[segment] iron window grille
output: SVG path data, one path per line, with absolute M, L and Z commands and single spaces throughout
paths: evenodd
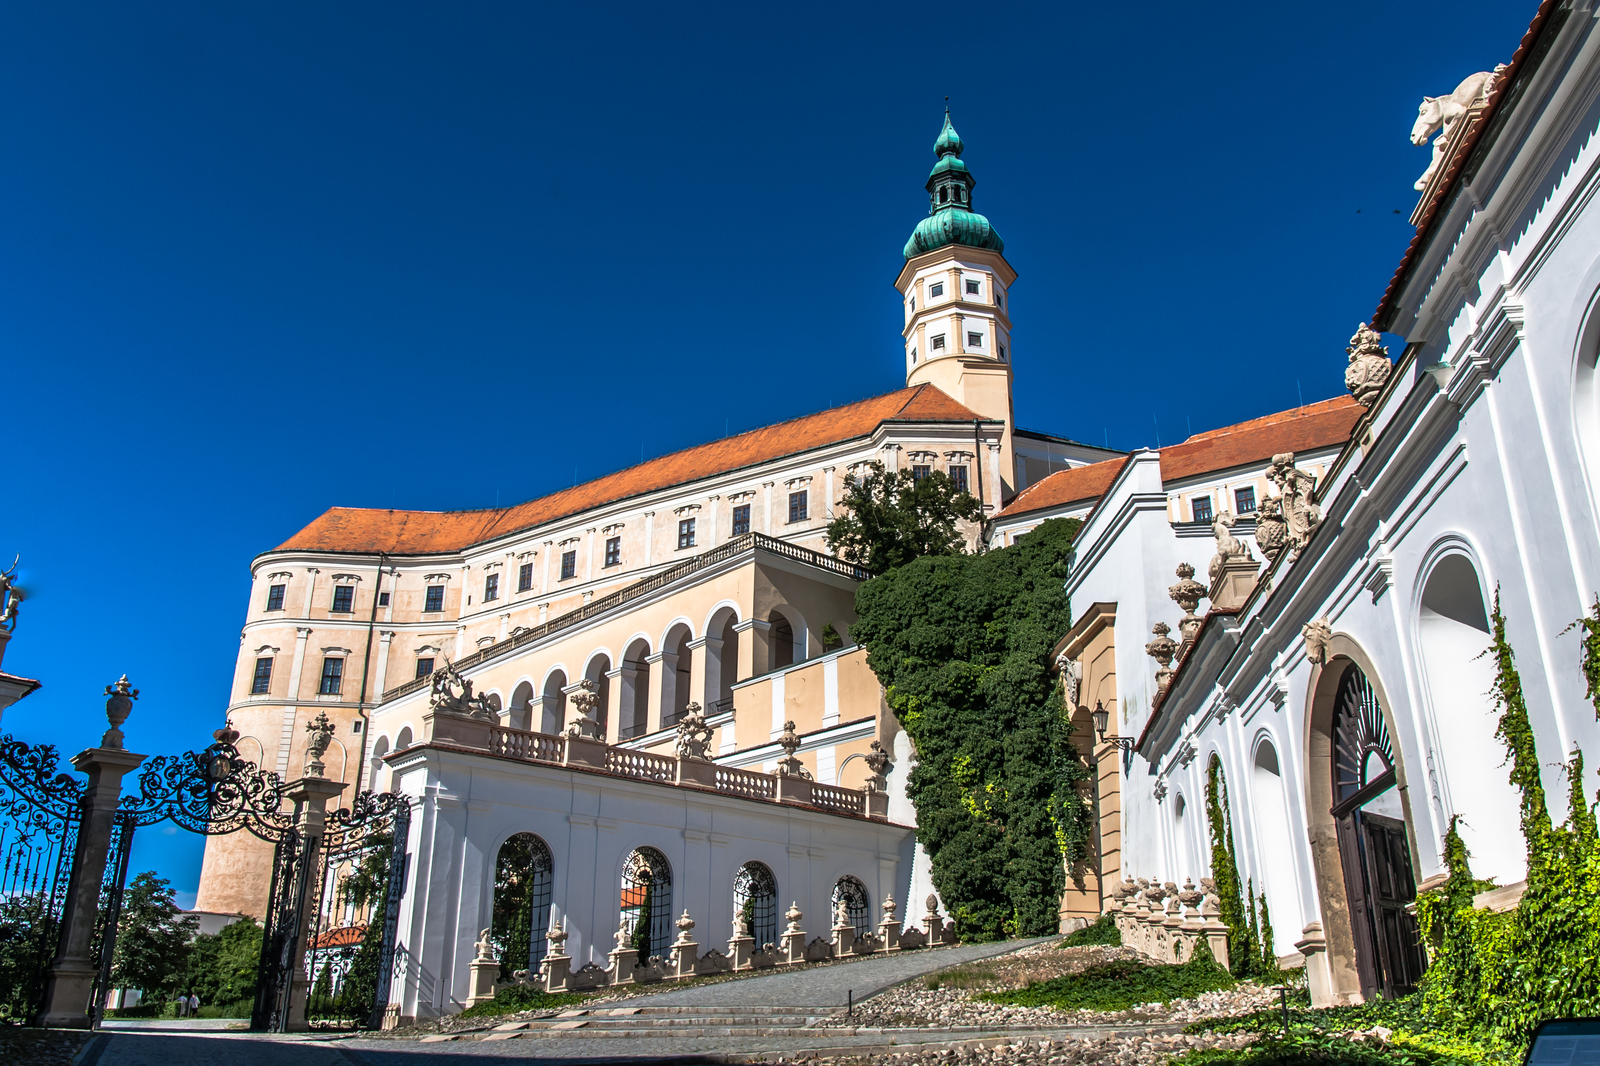
M 416 667 L 415 678 L 421 678 L 426 677 L 432 673 L 434 669 L 434 659 L 430 657 L 421 657 L 416 660 Z
M 441 585 L 431 585 L 426 588 L 424 612 L 429 613 L 442 612 L 444 608 L 445 587 Z
M 734 890 L 734 909 L 744 918 L 748 935 L 753 938 L 758 949 L 777 942 L 778 914 L 776 881 L 771 871 L 764 863 L 753 861 L 742 865 L 736 875 Z
M 342 684 L 342 676 L 344 660 L 339 657 L 328 657 L 324 659 L 319 689 L 319 695 L 340 695 Z
M 275 584 L 269 587 L 265 610 L 270 611 L 278 611 L 283 609 L 286 585 L 280 584 Z
M 562 580 L 571 579 L 576 576 L 576 549 L 566 551 L 562 554 L 560 576 Z
M 491 574 L 486 576 L 485 580 L 484 595 L 484 601 L 489 602 L 498 599 L 498 590 L 499 574 Z
M 840 900 L 845 902 L 847 915 L 853 927 L 857 938 L 871 933 L 870 920 L 870 907 L 867 892 L 862 882 L 853 876 L 846 875 L 838 880 L 833 890 L 830 910 L 836 914 Z
M 548 846 L 535 834 L 518 832 L 503 844 L 498 854 L 495 887 L 494 926 L 491 939 L 503 971 L 536 970 L 548 949 L 546 934 L 549 925 L 553 878 L 553 860 Z
M 801 490 L 789 494 L 789 522 L 793 523 L 808 520 L 808 492 Z
M 523 563 L 519 568 L 518 585 L 517 591 L 520 592 L 531 590 L 533 581 L 533 563 Z
M 945 348 L 945 334 L 937 334 L 932 337 L 931 344 L 931 348 L 937 350 Z
M 914 481 L 919 481 L 929 476 L 931 472 L 931 466 L 927 465 L 912 465 L 912 473 Z
M 679 520 L 677 546 L 679 550 L 695 546 L 695 518 Z
M 353 585 L 342 585 L 334 587 L 331 611 L 335 613 L 350 613 L 353 609 L 353 598 L 355 589 Z
M 1211 522 L 1213 518 L 1212 498 L 1207 495 L 1196 498 L 1192 504 L 1192 510 L 1193 520 L 1197 522 Z
M 964 465 L 954 465 L 949 468 L 949 476 L 957 492 L 969 492 L 968 475 L 968 467 Z
M 1235 489 L 1236 514 L 1245 514 L 1255 512 L 1257 507 L 1254 487 Z
M 732 534 L 736 536 L 750 533 L 750 504 L 736 506 L 733 510 L 732 527 Z
M 609 567 L 620 565 L 621 561 L 621 536 L 614 536 L 606 539 L 605 546 L 604 565 Z
M 651 847 L 642 847 L 631 853 L 625 862 L 621 882 L 620 898 L 622 918 L 642 961 L 656 955 L 666 954 L 672 939 L 672 883 L 670 867 L 663 853 Z
M 261 657 L 256 660 L 255 664 L 251 690 L 251 694 L 268 694 L 270 690 L 271 673 L 273 661 L 271 657 Z

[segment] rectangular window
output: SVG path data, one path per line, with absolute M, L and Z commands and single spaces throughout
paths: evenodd
M 621 564 L 621 536 L 614 536 L 607 539 L 605 543 L 604 565 L 608 567 Z
M 1210 522 L 1213 518 L 1212 500 L 1210 495 L 1195 498 L 1192 504 L 1192 510 L 1193 520 L 1197 522 Z
M 996 298 L 996 302 L 999 306 L 1004 307 L 1004 299 L 1003 292 L 996 290 L 995 296 Z
M 1248 487 L 1235 490 L 1236 514 L 1246 514 L 1255 512 L 1257 507 L 1254 487 Z
M 273 661 L 271 657 L 264 657 L 256 659 L 251 690 L 251 694 L 268 694 L 270 690 L 271 673 Z
M 424 612 L 431 613 L 444 611 L 445 588 L 443 585 L 433 585 L 426 588 Z
M 331 610 L 335 613 L 350 613 L 353 608 L 353 597 L 355 589 L 353 585 L 341 585 L 334 588 Z
M 421 678 L 425 677 L 433 672 L 434 666 L 434 659 L 430 657 L 421 657 L 416 660 L 416 667 L 415 678 Z
M 383 607 L 389 606 L 390 602 L 390 592 L 383 592 L 379 594 L 378 606 Z
M 531 590 L 533 581 L 533 564 L 530 562 L 521 565 L 519 569 L 518 584 L 517 591 L 520 592 Z
M 793 523 L 806 520 L 808 516 L 808 493 L 804 490 L 789 493 L 789 522 Z
M 485 577 L 484 601 L 489 602 L 498 599 L 498 590 L 499 574 L 490 574 Z
M 965 282 L 965 290 L 967 294 L 979 294 L 981 291 L 981 286 L 979 281 L 968 278 Z
M 927 465 L 912 465 L 912 472 L 914 481 L 919 481 L 927 477 L 931 472 L 931 466 Z
M 324 661 L 319 690 L 319 694 L 326 695 L 338 695 L 341 690 L 343 665 L 343 658 L 335 657 L 326 657 Z
M 678 536 L 677 545 L 678 549 L 684 549 L 695 545 L 695 519 L 691 518 L 678 521 Z
M 1000 344 L 998 347 L 998 352 L 999 360 L 1003 362 L 1006 361 L 1006 348 L 1004 344 Z
M 915 311 L 916 305 L 916 299 L 914 295 L 910 299 L 910 310 Z
M 952 465 L 949 469 L 949 475 L 955 489 L 960 492 L 969 492 L 968 481 L 968 467 L 964 465 Z
M 981 332 L 968 331 L 967 338 L 967 346 L 970 348 L 982 348 L 983 336 Z
M 283 609 L 285 590 L 286 586 L 282 584 L 275 584 L 269 587 L 265 610 L 270 611 L 278 611 Z
M 574 578 L 576 574 L 576 549 L 563 552 L 561 562 L 560 579 L 564 580 Z
M 732 534 L 736 536 L 750 533 L 750 505 L 745 504 L 733 507 L 732 528 Z
M 930 284 L 929 291 L 930 299 L 942 296 L 944 290 L 942 282 Z
M 931 340 L 931 348 L 935 350 L 943 349 L 945 346 L 945 334 L 935 334 Z

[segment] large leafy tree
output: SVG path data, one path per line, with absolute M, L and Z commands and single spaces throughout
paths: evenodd
M 183 986 L 198 995 L 203 1004 L 225 1005 L 254 999 L 257 987 L 263 931 L 254 919 L 246 918 L 233 922 L 214 934 L 200 934 L 192 941 Z
M 921 557 L 958 554 L 966 542 L 957 523 L 981 518 L 981 504 L 943 472 L 933 471 L 918 479 L 909 471 L 887 472 L 881 463 L 873 462 L 869 474 L 847 481 L 845 495 L 839 502 L 839 514 L 826 529 L 828 547 L 849 562 L 859 564 L 875 574 L 885 573 Z
M 148 871 L 136 875 L 126 890 L 120 917 L 112 970 L 113 987 L 139 989 L 148 997 L 179 993 L 199 919 L 183 913 L 168 880 Z
M 919 839 L 931 854 L 933 878 L 964 939 L 1054 933 L 1067 870 L 1077 871 L 1088 857 L 1090 809 L 1081 793 L 1091 774 L 1070 741 L 1070 724 L 1060 689 L 1051 676 L 1050 649 L 1071 624 L 1062 582 L 1077 521 L 1051 520 L 1008 548 L 977 555 L 918 558 L 861 585 L 853 634 L 868 650 L 868 663 L 885 686 L 888 703 L 915 743 L 918 761 L 906 784 L 917 813 Z

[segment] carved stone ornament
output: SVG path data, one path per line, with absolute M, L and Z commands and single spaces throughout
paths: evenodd
M 809 780 L 813 777 L 801 761 L 797 758 L 795 753 L 801 743 L 801 739 L 797 733 L 794 721 L 787 721 L 778 742 L 785 752 L 785 758 L 778 761 L 776 773 L 780 776 L 791 776 Z
M 619 923 L 618 928 L 614 934 L 615 950 L 620 951 L 627 950 L 633 935 L 633 931 L 629 926 L 629 922 L 625 914 Z
M 1203 901 L 1204 894 L 1195 887 L 1192 878 L 1186 878 L 1183 889 L 1177 896 L 1177 900 L 1186 908 L 1193 910 Z
M 1294 453 L 1281 453 L 1274 456 L 1267 474 L 1268 479 L 1280 488 L 1279 504 L 1286 527 L 1285 543 L 1291 552 L 1291 559 L 1296 558 L 1308 543 L 1321 521 L 1320 509 L 1310 501 L 1315 488 L 1315 478 L 1294 466 Z
M 132 702 L 138 698 L 139 690 L 132 688 L 125 674 L 114 685 L 106 686 L 106 715 L 110 727 L 102 736 L 100 747 L 119 750 L 123 748 L 124 735 L 120 727 L 131 714 Z
M 850 928 L 852 924 L 849 914 L 847 901 L 842 898 L 835 902 L 834 908 L 833 929 Z
M 1413 186 L 1418 191 L 1424 191 L 1444 161 L 1444 152 L 1456 125 L 1461 119 L 1481 109 L 1487 101 L 1506 65 L 1500 64 L 1491 72 L 1478 72 L 1468 76 L 1448 96 L 1424 97 L 1410 136 L 1411 143 L 1423 147 L 1436 132 L 1430 165 Z
M 595 683 L 591 680 L 586 678 L 578 683 L 577 691 L 570 693 L 569 700 L 575 710 L 568 723 L 566 731 L 568 737 L 578 739 L 600 739 L 600 730 L 598 722 L 593 713 L 599 702 L 600 697 L 595 690 Z
M 307 760 L 305 766 L 305 777 L 322 778 L 326 776 L 326 769 L 322 759 L 332 740 L 334 728 L 325 712 L 319 712 L 316 718 L 306 723 L 306 729 L 310 736 L 307 745 Z
M 1349 362 L 1345 373 L 1345 383 L 1359 405 L 1370 408 L 1381 392 L 1393 369 L 1386 347 L 1381 345 L 1379 334 L 1364 324 L 1359 326 L 1347 349 Z
M 559 955 L 563 954 L 564 944 L 569 935 L 565 928 L 565 919 L 557 920 L 552 917 L 552 923 L 546 935 L 550 954 Z
M 788 923 L 784 933 L 791 934 L 802 932 L 799 928 L 798 923 L 803 916 L 803 912 L 798 908 L 797 901 L 792 901 L 791 906 L 786 912 L 784 916 Z
M 469 703 L 473 698 L 471 681 L 464 678 L 452 663 L 447 662 L 443 667 L 435 670 L 430 676 L 430 687 L 429 706 L 431 711 L 438 713 L 468 714 L 471 710 Z
M 1158 689 L 1164 691 L 1169 683 L 1174 672 L 1169 665 L 1178 650 L 1178 644 L 1169 637 L 1170 628 L 1163 622 L 1158 622 L 1151 628 L 1155 638 L 1145 644 L 1145 651 L 1160 664 L 1156 676 Z
M 690 932 L 696 924 L 685 909 L 674 924 L 679 931 L 675 944 L 685 944 L 692 943 Z
M 494 946 L 489 928 L 483 928 L 475 945 L 477 954 L 473 961 L 480 964 L 492 963 L 495 961 Z
M 1304 640 L 1306 658 L 1312 663 L 1321 665 L 1327 662 L 1327 648 L 1333 634 L 1332 626 L 1326 617 L 1307 623 L 1301 630 Z
M 926 917 L 930 919 L 935 919 L 939 918 L 938 898 L 936 894 L 929 893 L 925 901 Z
M 1175 572 L 1180 581 L 1168 588 L 1169 596 L 1185 613 L 1179 624 L 1183 644 L 1186 645 L 1193 641 L 1203 623 L 1203 619 L 1196 616 L 1195 611 L 1201 598 L 1206 595 L 1207 588 L 1194 580 L 1195 568 L 1190 564 L 1185 562 L 1178 565 Z
M 897 904 L 893 897 L 892 893 L 886 895 L 882 903 L 883 921 L 888 922 L 892 922 L 896 920 Z
M 1287 542 L 1288 526 L 1283 514 L 1282 501 L 1277 497 L 1265 497 L 1258 508 L 1255 538 L 1258 547 L 1269 559 L 1275 557 L 1283 548 Z
M 1078 661 L 1068 658 L 1064 652 L 1057 657 L 1056 663 L 1061 675 L 1066 703 L 1069 709 L 1077 709 L 1082 678 L 1082 666 Z
M 1208 569 L 1208 577 L 1214 582 L 1227 563 L 1237 560 L 1249 561 L 1251 556 L 1246 544 L 1234 536 L 1231 531 L 1238 518 L 1229 510 L 1223 509 L 1213 517 L 1212 528 L 1216 543 L 1216 554 L 1212 557 Z
M 676 726 L 677 733 L 676 750 L 680 758 L 704 760 L 709 758 L 708 754 L 713 731 L 706 723 L 706 719 L 698 702 L 690 702 Z
M 871 773 L 864 784 L 863 791 L 870 792 L 884 792 L 887 788 L 886 773 L 891 764 L 889 753 L 878 740 L 873 740 L 868 754 L 863 757 Z
M 1163 802 L 1168 793 L 1168 787 L 1164 780 L 1158 780 L 1153 787 L 1153 794 L 1158 803 Z M 1154 900 L 1158 900 L 1163 897 L 1159 895 L 1151 896 L 1150 891 L 1146 891 L 1146 896 Z
M 0 628 L 9 633 L 15 630 L 18 610 L 24 597 L 23 590 L 15 584 L 15 574 L 21 558 L 18 554 L 11 566 L 0 574 Z

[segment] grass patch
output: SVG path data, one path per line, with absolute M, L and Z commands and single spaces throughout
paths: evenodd
M 210 1018 L 217 1019 L 248 1019 L 252 1017 L 254 1002 L 249 999 L 242 999 L 235 1002 L 214 1005 L 202 1004 L 198 1011 L 198 1017 L 204 1019 Z
M 925 979 L 925 987 L 929 990 L 936 990 L 944 987 L 962 989 L 992 986 L 997 980 L 997 975 L 994 970 L 979 964 L 967 964 L 931 975 Z
M 1173 1061 L 1175 1066 L 1319 1066 L 1454 1066 L 1488 1060 L 1464 1059 L 1423 1047 L 1400 1044 L 1376 1047 L 1324 1035 L 1293 1036 L 1290 1040 L 1268 1039 L 1241 1050 L 1208 1050 L 1191 1052 Z
M 1112 915 L 1104 914 L 1092 924 L 1069 934 L 1057 947 L 1062 948 L 1081 946 L 1121 946 L 1121 936 Z
M 592 998 L 595 993 L 567 993 L 549 994 L 540 989 L 518 986 L 500 989 L 493 1000 L 473 1006 L 461 1012 L 458 1018 L 492 1017 L 516 1012 L 565 1008 Z
M 1215 963 L 1208 952 L 1201 952 L 1190 962 L 1179 965 L 1150 964 L 1129 960 L 1119 960 L 1090 967 L 1080 973 L 1032 983 L 1021 990 L 981 994 L 977 998 L 988 1001 L 1021 1005 L 1118 1012 L 1141 1004 L 1190 998 L 1205 992 L 1231 988 L 1238 982 Z
M 1521 1052 L 1511 1046 L 1481 1039 L 1467 1041 L 1438 1032 L 1427 1019 L 1420 996 L 1316 1009 L 1310 1008 L 1308 994 L 1302 989 L 1290 994 L 1289 1040 L 1283 1040 L 1283 1013 L 1278 1007 L 1235 1018 L 1196 1022 L 1186 1026 L 1184 1032 L 1259 1033 L 1270 1039 L 1242 1052 L 1207 1051 L 1202 1059 L 1197 1052 L 1179 1061 L 1188 1066 L 1215 1063 L 1237 1063 L 1246 1066 L 1297 1066 L 1301 1063 L 1348 1063 L 1358 1066 L 1379 1062 L 1413 1066 L 1448 1066 L 1467 1064 L 1488 1066 L 1521 1061 Z M 1332 1036 L 1338 1032 L 1369 1029 L 1376 1025 L 1392 1030 L 1392 1045 L 1381 1049 L 1363 1046 Z

